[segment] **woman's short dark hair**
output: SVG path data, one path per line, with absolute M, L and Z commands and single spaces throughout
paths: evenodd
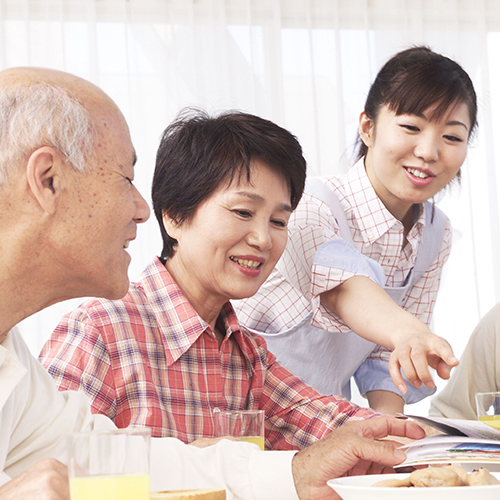
M 454 104 L 463 103 L 467 105 L 470 119 L 470 125 L 469 138 L 477 124 L 477 99 L 473 84 L 468 74 L 459 64 L 445 56 L 433 52 L 430 48 L 423 46 L 417 46 L 402 51 L 393 56 L 382 68 L 370 88 L 366 101 L 364 110 L 368 118 L 376 122 L 379 111 L 385 105 L 397 115 L 408 114 L 420 115 L 431 106 L 436 106 L 431 119 L 439 119 Z M 357 159 L 364 157 L 367 152 L 367 147 L 358 136 L 358 146 Z
M 163 134 L 157 154 L 152 187 L 152 199 L 154 211 L 160 226 L 163 241 L 162 262 L 173 255 L 177 241 L 167 234 L 163 224 L 163 215 L 166 214 L 178 223 L 182 223 L 191 219 L 199 205 L 224 183 L 230 184 L 234 178 L 251 180 L 251 161 L 260 160 L 289 184 L 291 206 L 295 209 L 302 195 L 306 174 L 306 163 L 299 142 L 291 133 L 272 122 L 257 116 L 237 111 L 229 111 L 213 117 L 201 110 L 188 109 L 181 112 L 175 121 L 167 127 Z

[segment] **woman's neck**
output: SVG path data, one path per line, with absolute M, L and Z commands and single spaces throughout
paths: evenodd
M 165 263 L 165 267 L 172 277 L 198 315 L 215 331 L 216 322 L 224 302 L 222 302 L 215 297 L 207 295 L 196 279 L 193 279 L 192 273 L 187 271 L 175 257 L 168 259 Z

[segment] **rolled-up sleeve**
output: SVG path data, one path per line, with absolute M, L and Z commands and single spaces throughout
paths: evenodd
M 382 390 L 396 393 L 404 399 L 406 404 L 413 404 L 435 393 L 437 388 L 430 389 L 423 385 L 419 389 L 414 386 L 403 376 L 407 386 L 407 391 L 404 395 L 398 390 L 391 378 L 388 367 L 388 362 L 385 360 L 366 359 L 358 368 L 354 374 L 354 378 L 358 387 L 360 394 L 364 395 L 368 392 L 376 390 Z

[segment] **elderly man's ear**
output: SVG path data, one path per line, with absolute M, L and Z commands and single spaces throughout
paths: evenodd
M 32 195 L 44 211 L 49 214 L 53 214 L 56 209 L 58 199 L 61 194 L 63 179 L 64 181 L 64 157 L 59 151 L 52 147 L 44 146 L 33 152 L 29 158 L 26 169 L 27 181 Z

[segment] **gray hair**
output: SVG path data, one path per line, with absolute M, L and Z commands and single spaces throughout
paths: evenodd
M 35 83 L 37 84 L 0 87 L 0 185 L 4 183 L 12 171 L 22 160 L 26 160 L 36 149 L 45 146 L 53 147 L 63 154 L 75 170 L 82 172 L 88 171 L 87 162 L 92 153 L 96 137 L 95 128 L 88 112 L 78 100 L 67 91 L 59 87 L 45 83 Z

